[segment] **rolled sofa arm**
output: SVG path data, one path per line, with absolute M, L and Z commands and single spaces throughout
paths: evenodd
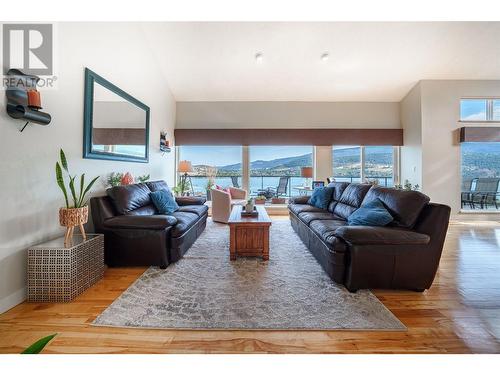
M 176 197 L 175 199 L 177 203 L 179 206 L 194 205 L 202 205 L 206 202 L 206 198 L 202 197 L 188 196 L 183 196 L 181 197 Z
M 293 197 L 289 199 L 289 204 L 307 204 L 310 198 L 310 196 L 299 196 L 297 197 Z
M 177 223 L 177 219 L 175 217 L 167 215 L 153 215 L 149 216 L 143 215 L 122 215 L 110 218 L 104 221 L 104 228 L 109 229 L 131 229 L 154 230 L 161 230 L 173 226 Z

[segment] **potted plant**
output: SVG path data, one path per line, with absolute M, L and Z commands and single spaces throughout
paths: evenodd
M 265 203 L 267 199 L 264 195 L 260 195 L 255 198 L 255 204 L 265 204 Z
M 61 207 L 59 210 L 59 219 L 60 225 L 66 227 L 65 242 L 66 245 L 71 242 L 75 225 L 79 227 L 84 239 L 86 239 L 86 235 L 83 226 L 88 220 L 88 204 L 87 196 L 91 188 L 99 177 L 94 178 L 86 187 L 85 184 L 85 174 L 82 174 L 79 179 L 79 192 L 75 184 L 76 176 L 70 176 L 66 157 L 62 148 L 60 151 L 60 161 L 56 162 L 55 171 L 56 169 L 56 180 L 59 187 L 63 193 L 65 201 L 65 207 Z M 70 204 L 68 197 L 68 190 L 67 190 L 63 174 L 63 169 L 67 173 L 69 180 L 68 186 L 71 194 L 72 203 Z

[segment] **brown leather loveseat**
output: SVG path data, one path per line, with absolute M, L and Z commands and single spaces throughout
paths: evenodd
M 150 192 L 169 188 L 163 180 L 130 185 L 113 187 L 107 190 L 107 196 L 91 198 L 90 202 L 93 221 L 96 233 L 103 233 L 105 237 L 105 263 L 109 266 L 158 266 L 164 269 L 169 264 L 179 260 L 205 229 L 208 211 L 204 198 L 190 197 L 177 197 L 176 201 L 180 208 L 170 215 L 159 215 L 150 198 Z
M 289 211 L 292 226 L 299 236 L 327 273 L 335 282 L 344 284 L 351 293 L 364 288 L 403 289 L 422 291 L 431 286 L 439 264 L 450 216 L 450 207 L 441 204 L 429 203 L 429 197 L 417 191 L 406 191 L 357 183 L 333 182 L 327 186 L 335 187 L 327 211 L 307 204 L 309 197 L 300 197 L 290 200 Z M 349 226 L 346 221 L 349 215 L 366 202 L 376 198 L 380 199 L 395 220 L 386 227 L 360 226 Z

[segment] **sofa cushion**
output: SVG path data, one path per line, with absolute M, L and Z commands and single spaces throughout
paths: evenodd
M 199 217 L 203 216 L 204 215 L 208 212 L 208 206 L 204 205 L 187 205 L 185 206 L 180 206 L 178 210 L 178 211 L 183 212 L 190 212 L 195 214 Z
M 192 227 L 199 218 L 197 214 L 190 212 L 176 211 L 171 215 L 177 219 L 177 224 L 173 227 L 171 232 L 173 237 L 177 237 L 181 236 L 188 230 Z
M 408 228 L 412 228 L 415 224 L 422 210 L 430 201 L 429 197 L 421 193 L 416 191 L 399 190 L 392 188 L 373 186 L 365 197 L 365 201 L 370 201 L 377 198 L 381 200 L 394 219 L 392 225 Z
M 316 187 L 307 203 L 318 208 L 320 208 L 326 210 L 331 200 L 334 188 L 332 187 Z
M 145 183 L 152 192 L 158 191 L 161 190 L 170 190 L 166 182 L 162 180 L 157 180 L 159 181 L 149 181 Z
M 152 204 L 149 193 L 151 192 L 146 184 L 141 183 L 139 184 L 117 186 L 107 189 L 107 194 L 110 198 L 117 213 L 123 215 L 125 215 L 134 210 Z
M 179 207 L 174 198 L 170 190 L 159 190 L 150 193 L 151 199 L 159 214 L 169 215 L 179 209 Z
M 335 235 L 346 241 L 347 243 L 359 245 L 416 245 L 429 244 L 430 238 L 428 235 L 415 232 L 409 230 L 386 227 L 354 226 L 348 226 L 339 228 L 335 231 Z
M 318 235 L 327 246 L 332 249 L 337 241 L 337 239 L 334 233 L 339 228 L 347 225 L 346 221 L 342 220 L 313 220 L 309 226 L 314 233 Z
M 302 212 L 324 212 L 325 210 L 306 204 L 291 204 L 288 206 L 290 211 L 297 215 L 301 213 Z
M 328 211 L 332 212 L 333 213 L 336 205 L 342 194 L 345 189 L 349 184 L 348 182 L 332 182 L 327 185 L 329 187 L 334 187 L 334 190 L 332 195 L 332 199 L 328 207 Z
M 349 216 L 347 221 L 349 225 L 358 226 L 384 226 L 392 222 L 393 218 L 384 205 L 377 197 L 376 199 L 363 203 L 361 207 L 356 210 Z
M 336 215 L 346 220 L 356 209 L 360 207 L 362 203 L 365 196 L 372 186 L 373 185 L 365 184 L 351 183 L 345 188 L 333 210 Z
M 314 220 L 338 220 L 342 219 L 333 214 L 327 211 L 322 211 L 324 212 L 302 212 L 298 215 L 299 219 L 307 225 L 308 225 Z

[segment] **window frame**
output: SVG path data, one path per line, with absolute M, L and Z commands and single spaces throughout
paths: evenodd
M 377 145 L 382 146 L 392 147 L 392 174 L 393 186 L 400 184 L 400 146 L 386 145 Z M 366 176 L 366 161 L 365 148 L 368 146 L 360 145 L 351 145 L 354 147 L 360 147 L 360 179 L 361 183 L 364 183 Z M 331 174 L 335 179 L 334 169 L 335 159 L 333 153 L 334 147 L 339 145 L 332 145 L 331 148 L 332 152 L 331 167 Z M 376 144 L 372 146 L 377 146 Z
M 462 123 L 500 123 L 500 119 L 497 120 L 493 118 L 494 111 L 493 110 L 495 101 L 499 101 L 500 97 L 464 97 L 459 99 L 459 122 Z M 468 120 L 462 119 L 461 114 L 462 106 L 462 102 L 469 100 L 484 100 L 486 103 L 486 120 Z

